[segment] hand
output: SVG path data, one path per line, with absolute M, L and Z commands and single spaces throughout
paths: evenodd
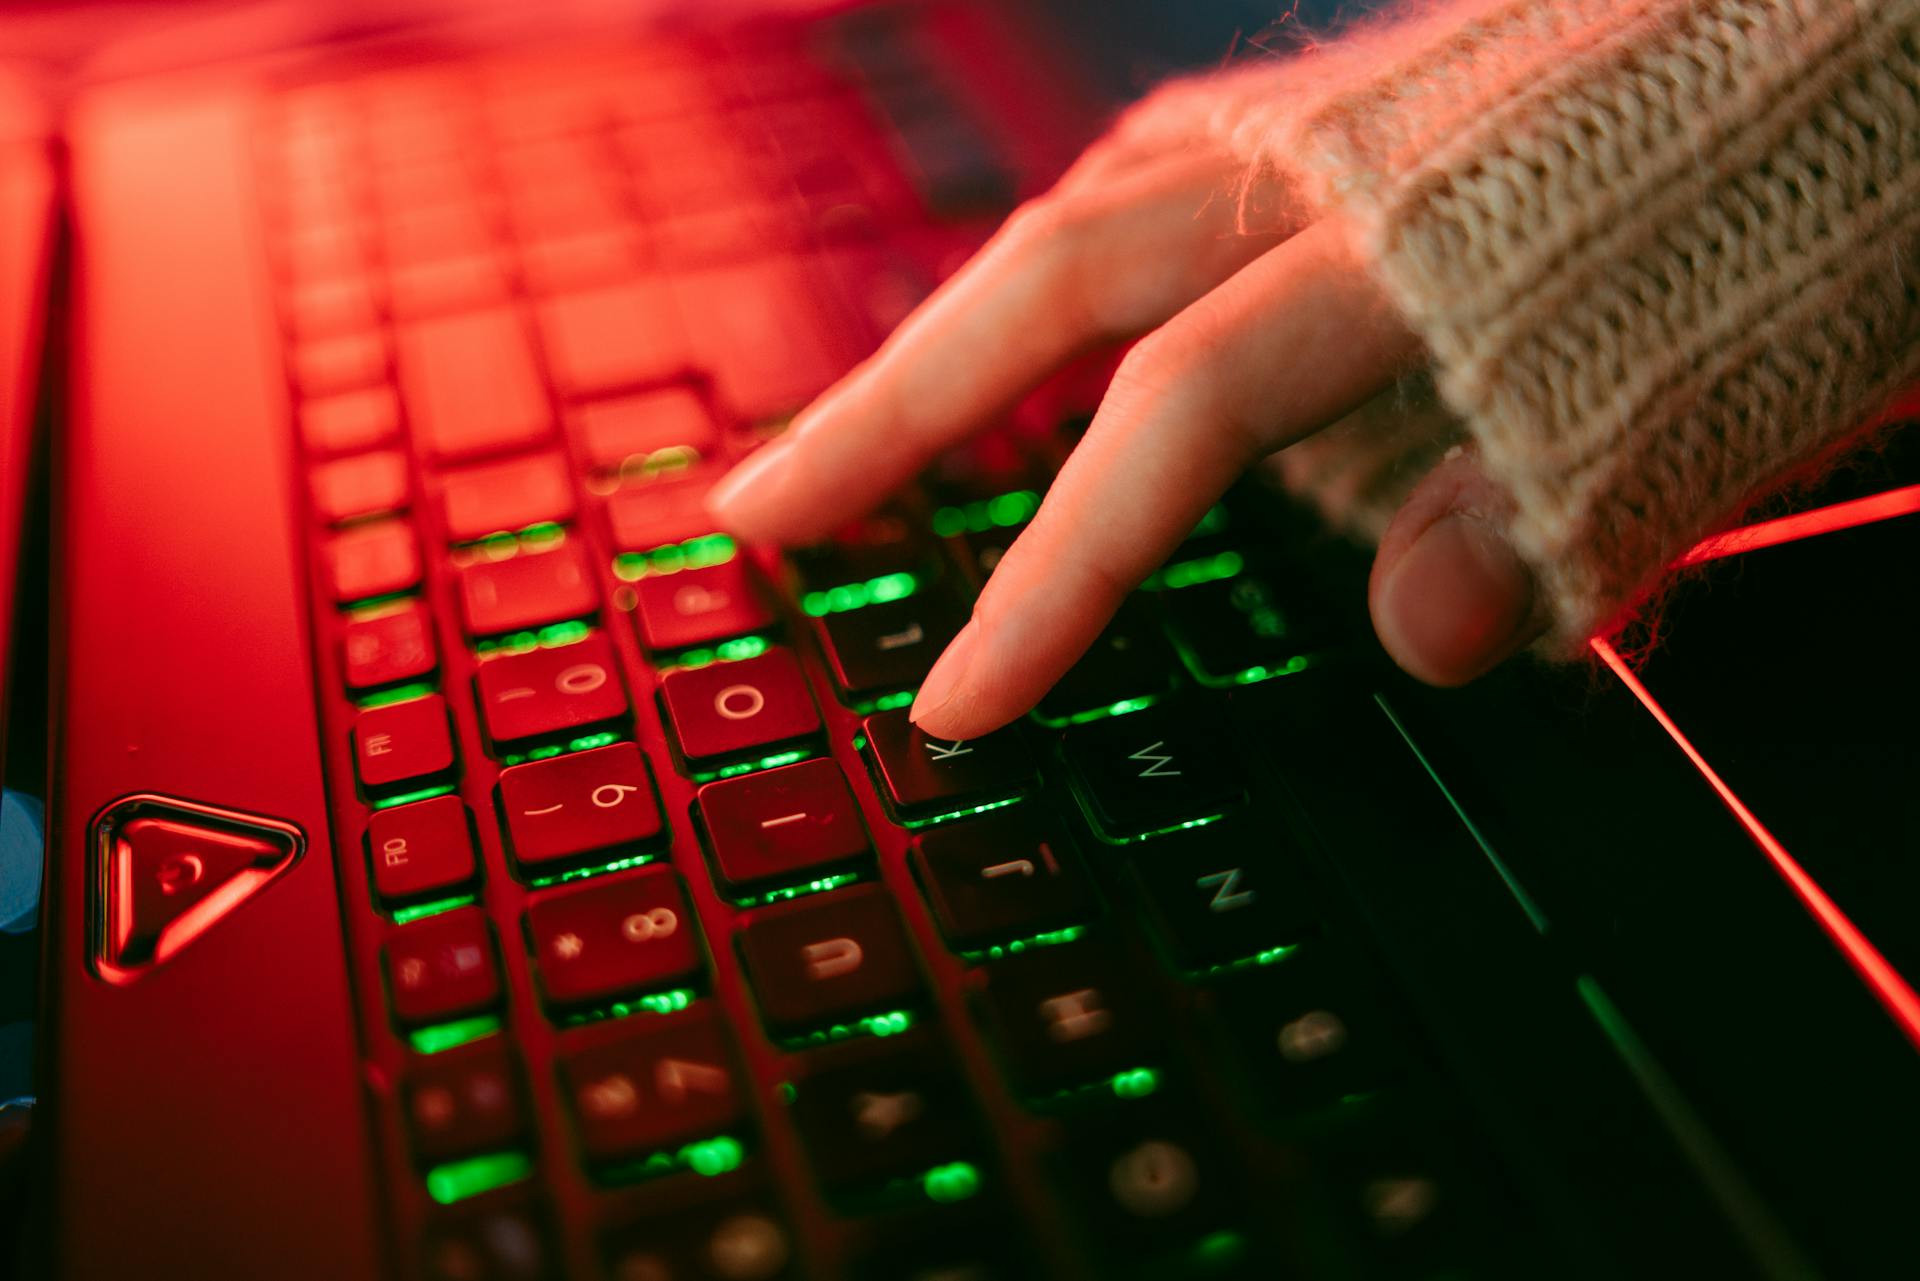
M 1358 261 L 1351 229 L 1335 219 L 1308 223 L 1283 191 L 1228 195 L 1240 168 L 1219 154 L 1145 154 L 1117 139 L 1089 151 L 1049 194 L 1017 210 L 984 249 L 940 288 L 881 347 L 715 489 L 709 504 L 718 521 L 748 540 L 788 544 L 817 538 L 910 480 L 934 455 L 992 421 L 1073 356 L 1116 341 L 1140 338 L 1121 362 L 1091 425 L 919 692 L 911 716 L 934 737 L 972 739 L 1023 714 L 1091 644 L 1127 594 L 1171 552 L 1248 464 L 1360 408 L 1421 358 L 1420 345 Z M 1369 590 L 1375 628 L 1388 652 L 1413 675 L 1437 684 L 1459 684 L 1485 671 L 1542 629 L 1531 579 L 1504 540 L 1505 503 L 1465 454 L 1444 461 L 1409 497 L 1381 541 Z

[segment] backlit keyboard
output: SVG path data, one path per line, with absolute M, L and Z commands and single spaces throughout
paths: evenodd
M 260 120 L 261 179 L 310 524 L 313 614 L 333 777 L 335 847 L 397 1272 L 433 1278 L 711 1279 L 1494 1275 L 1509 1235 L 1435 1075 L 1326 886 L 1325 865 L 1247 772 L 1245 697 L 1293 702 L 1339 678 L 1330 623 L 1280 567 L 1257 558 L 1234 502 L 1215 510 L 1026 722 L 971 743 L 928 740 L 906 720 L 906 704 L 1043 489 L 1057 446 L 1016 426 L 832 543 L 778 560 L 737 546 L 702 514 L 706 487 L 863 353 L 1041 177 L 1020 172 L 915 27 L 862 22 L 749 43 L 709 36 L 381 69 L 289 85 Z

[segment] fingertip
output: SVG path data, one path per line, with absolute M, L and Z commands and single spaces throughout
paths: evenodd
M 1479 516 L 1452 509 L 1441 514 L 1377 568 L 1370 600 L 1375 629 L 1383 646 L 1398 665 L 1421 681 L 1444 688 L 1464 684 L 1485 673 L 1537 636 L 1543 628 L 1533 576 L 1498 528 Z

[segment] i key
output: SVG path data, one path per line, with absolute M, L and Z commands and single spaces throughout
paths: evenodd
M 697 974 L 702 967 L 698 931 L 677 875 L 668 867 L 649 867 L 618 879 L 593 881 L 534 902 L 526 920 L 547 1001 L 559 1007 L 598 1002 L 624 995 L 671 986 Z
M 751 918 L 738 938 L 741 956 L 768 1025 L 778 1033 L 788 1034 L 912 1001 L 919 994 L 920 982 L 906 937 L 886 890 L 880 885 L 867 885 L 828 895 L 819 895 L 761 910 Z
M 819 733 L 821 722 L 799 664 L 790 651 L 776 647 L 754 658 L 670 672 L 661 680 L 661 701 L 686 759 L 696 767 L 791 742 Z
M 636 743 L 618 743 L 509 767 L 500 775 L 500 801 L 517 863 L 542 870 L 608 849 L 656 842 L 666 830 L 645 759 Z
M 1020 793 L 1036 780 L 1034 759 L 1016 730 L 1008 728 L 965 742 L 932 739 L 910 723 L 908 709 L 899 708 L 873 714 L 862 722 L 867 751 L 891 809 L 901 818 L 914 819 L 931 814 L 955 812 L 970 804 Z
M 1215 817 L 1245 795 L 1240 771 L 1226 745 L 1232 740 L 1224 729 L 1193 706 L 1159 707 L 1070 728 L 1062 738 L 1062 749 L 1082 805 L 1097 833 L 1109 841 L 1125 841 L 1174 828 L 1186 822 Z
M 763 885 L 807 879 L 866 857 L 871 851 L 856 801 L 839 766 L 829 759 L 817 759 L 710 783 L 698 790 L 697 802 L 720 880 L 729 890 L 740 891 Z
M 596 632 L 578 643 L 491 658 L 481 664 L 475 679 L 483 719 L 490 739 L 498 745 L 551 736 L 625 717 L 629 706 L 616 669 L 612 645 L 604 634 Z
M 1071 847 L 1060 834 L 1048 831 L 1030 805 L 928 829 L 913 841 L 912 864 L 946 940 L 956 948 L 972 948 L 1085 920 L 1091 909 L 1091 894 L 1074 864 Z

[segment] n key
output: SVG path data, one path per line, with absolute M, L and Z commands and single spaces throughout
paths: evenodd
M 1156 708 L 1074 727 L 1064 734 L 1062 747 L 1078 796 L 1097 834 L 1110 841 L 1127 841 L 1177 828 L 1184 823 L 1216 817 L 1244 796 L 1240 771 L 1224 745 L 1230 740 L 1224 730 L 1191 706 Z

